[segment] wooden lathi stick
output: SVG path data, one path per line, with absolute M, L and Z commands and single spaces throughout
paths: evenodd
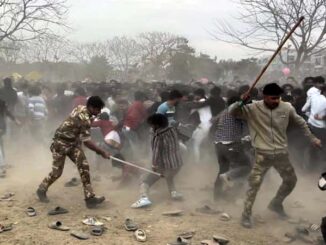
M 254 82 L 246 93 L 249 96 L 252 91 L 260 80 L 263 75 L 266 71 L 277 55 L 279 53 L 286 42 L 291 36 L 299 26 L 304 19 L 304 17 L 302 16 L 295 25 L 286 36 L 274 53 L 273 55 L 268 62 L 261 71 Z

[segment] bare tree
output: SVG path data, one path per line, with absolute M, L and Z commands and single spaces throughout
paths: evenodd
M 144 65 L 145 69 L 151 69 L 151 71 L 155 77 L 163 78 L 165 73 L 165 69 L 169 63 L 173 54 L 178 48 L 178 46 L 182 45 L 188 41 L 184 38 L 170 33 L 162 32 L 145 32 L 147 33 L 142 33 L 138 36 L 138 40 L 142 51 L 142 61 Z
M 70 50 L 69 46 L 70 42 L 62 37 L 50 36 L 44 36 L 34 40 L 26 41 L 21 45 L 20 56 L 20 61 L 25 62 L 52 62 L 56 63 L 62 61 L 69 61 L 70 56 L 69 55 Z
M 20 41 L 25 41 L 38 38 L 48 34 L 54 35 L 58 32 L 58 27 L 66 27 L 66 20 L 68 9 L 66 4 L 66 0 L 0 0 L 0 44 L 3 40 Z
M 79 43 L 77 42 L 71 43 L 71 50 L 69 53 L 72 59 L 76 60 L 78 62 L 83 63 L 85 64 L 90 62 L 92 58 L 96 56 L 99 57 L 105 56 L 107 59 L 109 55 L 108 53 L 109 51 L 108 45 L 108 41 L 104 42 L 97 42 Z
M 141 47 L 135 39 L 123 36 L 121 37 L 115 37 L 108 41 L 109 48 L 110 52 L 109 62 L 114 68 L 119 70 L 120 72 L 121 79 L 125 80 L 129 80 L 129 74 L 131 69 L 137 67 L 141 60 Z
M 4 62 L 8 63 L 12 63 L 14 64 L 18 62 L 20 58 L 22 47 L 21 43 L 14 42 L 10 41 L 4 41 L 3 40 L 2 45 L 0 48 L 0 57 Z
M 320 53 L 326 49 L 326 40 L 323 38 L 326 31 L 326 0 L 238 0 L 242 11 L 237 18 L 241 23 L 241 28 L 235 29 L 227 21 L 216 21 L 215 28 L 211 34 L 218 40 L 239 45 L 258 52 L 275 51 L 273 44 L 276 46 L 280 43 L 286 34 L 302 15 L 306 18 L 303 23 L 290 38 L 288 48 L 294 49 L 296 53 L 296 57 L 290 60 L 286 59 L 283 52 L 280 53 L 280 58 L 283 63 L 289 65 L 294 65 L 296 72 L 303 63 L 313 55 Z

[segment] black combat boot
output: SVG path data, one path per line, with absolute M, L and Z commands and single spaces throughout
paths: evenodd
M 248 229 L 252 228 L 252 221 L 250 216 L 248 216 L 242 215 L 241 221 L 241 225 L 246 228 Z
M 274 200 L 272 200 L 268 206 L 269 209 L 279 215 L 280 218 L 285 219 L 289 218 L 289 217 L 284 210 L 284 208 L 282 204 L 277 202 Z
M 39 188 L 38 188 L 36 193 L 40 201 L 44 203 L 48 203 L 49 201 L 48 197 L 47 199 L 46 191 Z
M 105 197 L 104 196 L 98 197 L 95 196 L 87 199 L 85 199 L 85 200 L 87 208 L 96 208 L 97 205 L 100 204 L 105 201 Z

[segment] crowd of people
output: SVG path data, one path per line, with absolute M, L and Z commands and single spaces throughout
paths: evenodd
M 94 208 L 106 199 L 102 196 L 96 196 L 91 184 L 88 162 L 84 150 L 83 145 L 105 159 L 115 158 L 135 162 L 142 162 L 144 156 L 151 156 L 150 161 L 151 169 L 164 177 L 172 200 L 183 200 L 183 195 L 176 187 L 174 179 L 184 164 L 201 164 L 210 146 L 215 146 L 217 170 L 213 196 L 216 201 L 224 198 L 248 181 L 249 185 L 245 202 L 241 223 L 246 228 L 252 228 L 251 214 L 256 195 L 268 170 L 272 167 L 279 173 L 283 181 L 276 195 L 268 207 L 282 218 L 288 217 L 282 203 L 295 187 L 297 179 L 295 168 L 307 172 L 316 171 L 321 172 L 325 170 L 324 163 L 326 159 L 326 90 L 325 79 L 321 76 L 305 78 L 301 84 L 280 84 L 275 82 L 250 90 L 248 85 L 233 86 L 197 83 L 168 85 L 163 82 L 153 83 L 146 83 L 140 80 L 132 84 L 120 83 L 114 80 L 98 83 L 28 83 L 27 81 L 13 82 L 10 77 L 3 80 L 4 85 L 0 90 L 0 165 L 1 178 L 6 176 L 7 163 L 5 157 L 3 135 L 9 140 L 15 129 L 24 127 L 23 131 L 37 143 L 52 139 L 51 150 L 53 158 L 52 171 L 41 183 L 36 192 L 41 202 L 48 202 L 47 193 L 48 189 L 62 174 L 66 156 L 73 161 L 78 169 L 84 190 L 86 204 L 88 208 Z M 161 176 L 148 173 L 144 175 L 137 169 L 112 160 L 112 166 L 122 168 L 121 184 L 127 184 L 131 177 L 141 178 L 140 197 L 131 207 L 142 208 L 152 204 L 149 195 L 149 189 Z

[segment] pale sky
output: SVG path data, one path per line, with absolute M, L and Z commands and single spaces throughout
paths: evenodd
M 219 18 L 225 18 L 231 21 L 231 17 L 236 15 L 238 10 L 237 6 L 230 0 L 67 0 L 70 7 L 69 22 L 74 30 L 71 36 L 72 39 L 82 41 L 89 41 L 104 40 L 117 35 L 135 35 L 141 32 L 154 31 L 170 32 L 184 36 L 189 39 L 191 45 L 196 48 L 197 53 L 203 52 L 212 56 L 216 55 L 218 59 L 238 59 L 247 57 L 248 51 L 236 46 L 227 44 L 214 40 L 208 32 L 213 29 L 214 21 Z

